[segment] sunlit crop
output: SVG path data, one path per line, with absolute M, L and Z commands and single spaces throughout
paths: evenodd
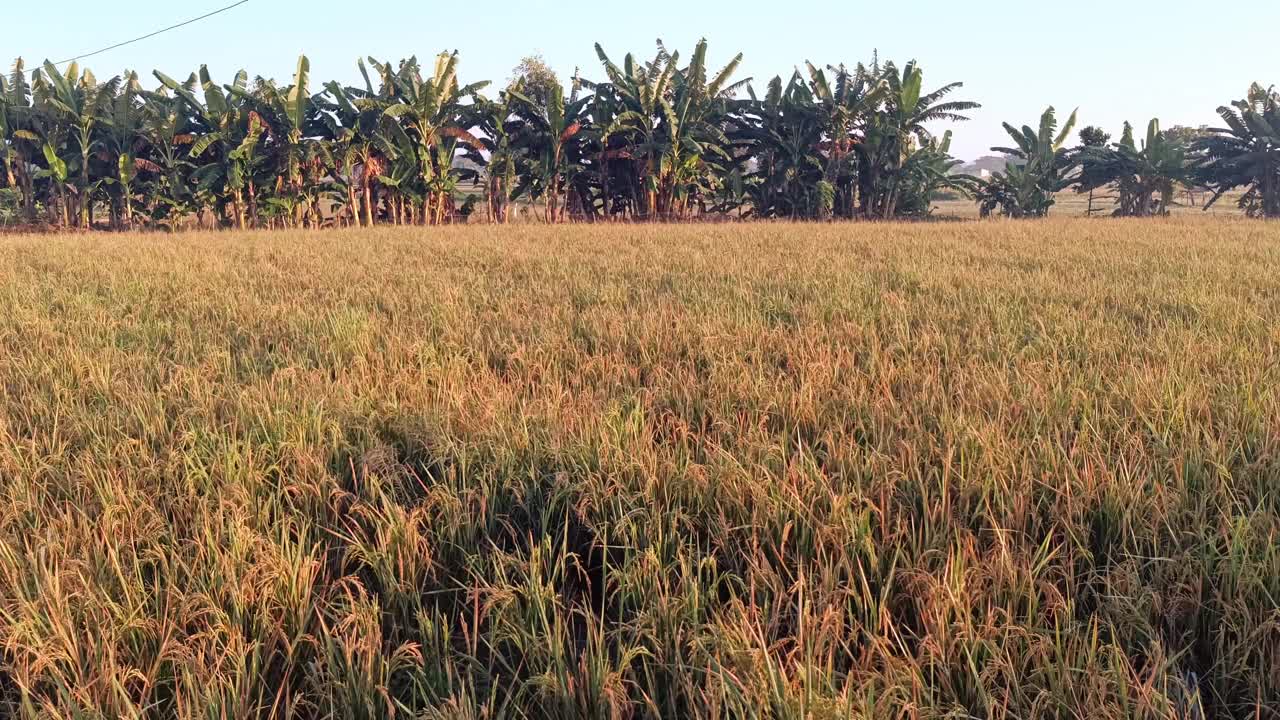
M 668 718 L 1276 718 L 1280 685 L 1280 225 L 1222 218 L 1014 223 L 535 226 L 356 229 L 312 232 L 3 237 L 0 246 L 0 715 L 17 717 Z

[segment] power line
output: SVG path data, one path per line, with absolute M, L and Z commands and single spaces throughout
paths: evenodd
M 53 65 L 61 65 L 91 57 L 169 32 L 215 16 L 233 9 L 249 2 L 251 0 L 239 0 L 239 1 L 205 14 L 135 38 L 57 62 Z M 33 68 L 32 72 L 39 68 Z

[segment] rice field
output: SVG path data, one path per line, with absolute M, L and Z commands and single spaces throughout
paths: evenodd
M 0 716 L 20 718 L 1280 718 L 1280 225 L 1232 218 L 963 223 L 544 226 L 0 238 Z

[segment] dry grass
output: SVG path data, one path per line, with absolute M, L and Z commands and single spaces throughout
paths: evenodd
M 825 718 L 902 717 L 1277 718 L 1280 676 L 1280 225 L 1199 218 L 1144 222 L 1057 220 L 1038 223 L 460 228 L 429 231 L 0 238 L 0 715 L 23 717 Z

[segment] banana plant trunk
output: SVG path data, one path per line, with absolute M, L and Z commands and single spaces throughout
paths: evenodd
M 1274 168 L 1268 168 L 1264 166 L 1264 174 L 1262 186 L 1263 216 L 1269 218 L 1280 218 L 1280 167 Z
M 610 172 L 605 160 L 603 151 L 602 150 L 600 163 L 601 171 L 602 199 L 603 204 L 602 209 L 604 217 L 606 221 L 612 219 L 612 213 L 610 187 Z
M 123 220 L 125 229 L 132 229 L 133 225 L 132 189 L 130 184 L 124 184 L 123 211 Z
M 1139 191 L 1136 199 L 1137 203 L 1137 207 L 1135 215 L 1138 217 L 1148 217 L 1153 214 L 1152 207 L 1152 195 L 1151 190 L 1144 185 L 1139 187 Z
M 679 213 L 676 195 L 677 184 L 674 172 L 670 172 L 660 178 L 656 200 L 656 211 L 658 220 L 668 220 Z M 673 158 L 671 163 L 674 168 L 678 165 L 677 159 Z
M 25 162 L 21 155 L 17 155 L 20 164 L 16 171 L 11 157 L 6 157 L 5 164 L 6 176 L 8 187 L 18 188 L 20 195 L 20 201 L 22 216 L 29 223 L 33 223 L 35 219 L 35 205 L 32 200 L 33 192 L 26 173 L 21 169 Z
M 559 191 L 558 189 L 557 176 L 553 175 L 548 185 L 547 194 L 544 211 L 544 221 L 549 224 L 554 224 L 557 220 L 557 200 Z
M 350 221 L 352 226 L 358 226 L 360 222 L 361 211 L 359 201 L 354 183 L 348 185 L 348 206 L 350 214 Z
M 86 143 L 82 142 L 81 184 L 79 190 L 79 218 L 82 229 L 89 230 L 91 226 L 90 212 L 91 208 L 91 202 L 89 188 L 90 183 L 89 160 L 89 151 Z
M 15 174 L 11 157 L 6 155 L 4 159 L 4 166 L 6 181 L 6 186 L 11 188 L 19 186 Z
M 245 217 L 243 211 L 243 192 L 238 189 L 233 190 L 232 205 L 232 211 L 237 229 L 241 230 L 245 229 Z
M 35 200 L 34 183 L 30 173 L 23 169 L 21 173 L 22 200 L 24 208 L 24 213 L 28 223 L 34 223 L 36 219 L 36 212 L 37 212 Z

